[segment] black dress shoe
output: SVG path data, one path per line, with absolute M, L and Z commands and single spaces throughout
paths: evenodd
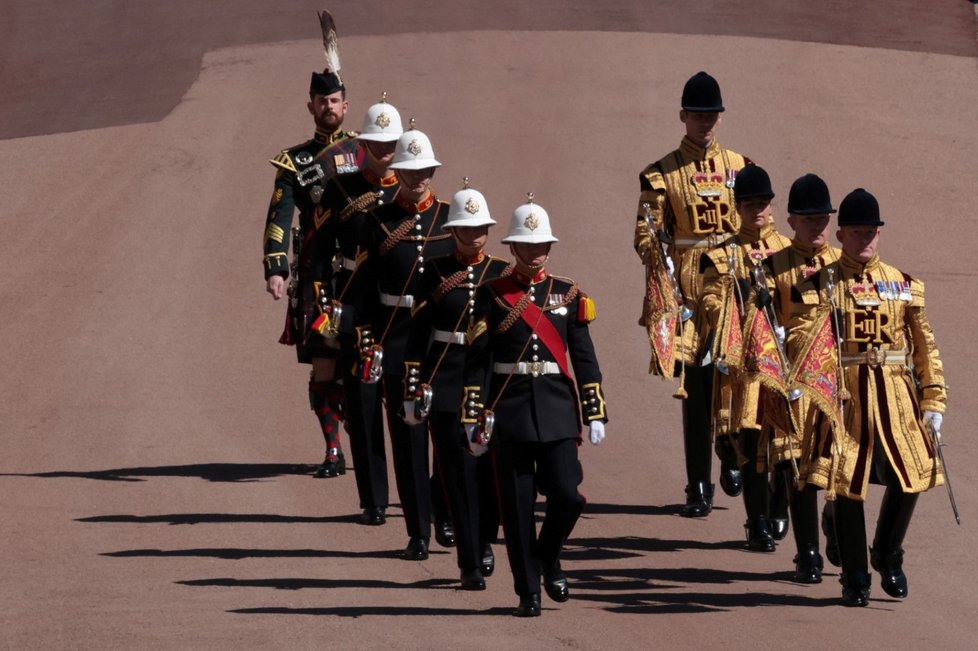
M 479 569 L 473 569 L 471 570 L 463 571 L 461 575 L 461 589 L 469 591 L 480 591 L 486 589 L 486 583 L 482 574 Z
M 429 542 L 428 538 L 418 537 L 412 537 L 409 542 L 403 553 L 404 560 L 420 561 L 427 560 L 429 556 L 428 546 Z
M 842 600 L 844 606 L 851 607 L 863 607 L 868 605 L 870 593 L 870 580 L 869 575 L 864 572 L 854 572 L 851 577 L 844 573 L 840 576 L 840 582 L 842 585 Z
M 712 511 L 713 485 L 705 482 L 693 482 L 686 487 L 686 502 L 681 511 L 682 517 L 705 517 Z
M 436 522 L 434 526 L 435 538 L 439 545 L 446 548 L 453 547 L 456 545 L 455 535 L 452 523 L 446 520 L 447 521 Z
M 719 483 L 724 493 L 729 496 L 735 497 L 741 494 L 743 490 L 743 482 L 741 472 L 739 468 L 729 468 L 725 469 L 721 468 Z
M 903 555 L 903 549 L 884 555 L 879 554 L 875 549 L 871 548 L 870 559 L 872 568 L 881 574 L 881 586 L 888 595 L 895 598 L 906 598 L 908 594 L 908 583 L 907 578 L 902 569 Z
M 772 536 L 775 541 L 782 541 L 786 536 L 789 529 L 789 522 L 788 518 L 776 517 L 772 517 L 770 521 L 771 525 Z
M 322 464 L 313 475 L 317 478 L 330 478 L 345 474 L 346 470 L 345 457 L 343 453 L 333 453 L 332 449 L 327 454 Z
M 385 524 L 386 520 L 385 509 L 382 507 L 369 507 L 364 509 L 359 518 L 360 523 L 369 526 L 377 526 Z
M 551 571 L 545 572 L 543 582 L 545 590 L 549 597 L 554 601 L 560 603 L 566 602 L 569 598 L 569 593 L 568 584 L 566 576 L 561 569 L 558 562 Z
M 792 578 L 794 582 L 810 584 L 816 584 L 822 581 L 823 560 L 817 549 L 812 547 L 809 547 L 794 557 L 795 568 L 795 572 Z
M 541 613 L 541 607 L 540 594 L 537 593 L 529 595 L 521 596 L 518 607 L 513 611 L 513 615 L 517 617 L 538 617 Z
M 752 551 L 765 552 L 773 552 L 776 548 L 775 542 L 772 533 L 769 519 L 765 516 L 760 516 L 750 520 L 744 525 L 746 534 L 748 548 Z
M 495 564 L 495 559 L 493 551 L 489 543 L 485 543 L 482 554 L 481 567 L 481 572 L 484 577 L 489 577 L 493 575 Z

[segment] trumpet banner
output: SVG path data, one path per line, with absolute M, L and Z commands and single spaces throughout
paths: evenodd
M 679 309 L 662 255 L 661 248 L 654 240 L 652 245 L 656 251 L 651 264 L 646 267 L 646 290 L 643 315 L 643 323 L 648 334 L 652 355 L 649 372 L 663 377 L 673 377 L 676 355 L 676 335 L 679 318 Z
M 728 275 L 723 278 L 724 288 L 723 293 L 724 297 L 722 311 L 718 320 L 715 343 L 714 358 L 718 361 L 722 361 L 732 371 L 739 371 L 743 369 L 744 353 L 741 315 L 735 292 L 735 288 Z
M 831 321 L 831 307 L 825 306 L 819 308 L 813 327 L 802 335 L 795 364 L 789 377 L 788 385 L 800 388 L 810 400 L 812 405 L 824 414 L 834 433 L 841 428 L 843 421 L 839 396 L 840 388 L 838 384 L 839 370 L 836 349 L 836 343 Z
M 788 389 L 787 377 L 789 370 L 784 367 L 775 334 L 767 312 L 763 309 L 752 305 L 749 309 L 743 336 L 744 364 L 744 372 L 747 382 L 758 382 L 760 386 L 761 409 L 765 420 L 775 428 L 784 432 L 791 432 L 787 399 Z

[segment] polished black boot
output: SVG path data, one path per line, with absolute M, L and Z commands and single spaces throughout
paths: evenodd
M 751 551 L 766 552 L 773 552 L 776 548 L 775 542 L 772 534 L 770 521 L 768 517 L 764 515 L 760 515 L 749 519 L 745 524 L 745 529 L 748 547 Z
M 766 473 L 758 471 L 756 463 L 759 431 L 755 429 L 745 429 L 740 432 L 739 437 L 747 462 L 743 469 L 743 500 L 747 518 L 745 529 L 748 548 L 752 551 L 772 552 L 776 549 L 769 516 L 770 496 Z
M 847 606 L 866 606 L 870 595 L 871 578 L 868 572 L 867 551 L 863 502 L 838 496 L 834 505 L 834 520 L 842 571 L 840 578 L 843 604 Z
M 685 370 L 685 386 L 688 396 L 682 403 L 683 427 L 683 436 L 687 482 L 686 489 L 686 503 L 681 512 L 682 517 L 705 517 L 711 512 L 714 492 L 710 479 L 712 475 L 712 446 L 711 397 L 713 377 L 713 366 L 709 365 L 704 367 L 687 366 Z
M 726 495 L 733 497 L 740 495 L 743 489 L 743 480 L 741 470 L 738 464 L 735 445 L 730 436 L 716 436 L 715 450 L 720 462 L 720 474 L 719 481 L 721 488 Z
M 799 583 L 814 584 L 821 583 L 822 579 L 823 564 L 823 560 L 816 547 L 810 547 L 798 552 L 794 558 L 795 570 L 792 580 Z
M 462 571 L 460 581 L 462 590 L 471 591 L 481 591 L 486 589 L 486 584 L 483 576 L 479 569 L 474 569 L 470 570 Z
M 802 490 L 798 490 L 791 484 L 788 489 L 790 518 L 795 540 L 797 553 L 794 559 L 795 569 L 793 580 L 800 583 L 820 583 L 822 579 L 823 560 L 819 552 L 817 497 L 817 488 L 809 484 Z
M 568 582 L 558 560 L 548 568 L 543 568 L 543 583 L 545 590 L 550 598 L 554 601 L 560 603 L 566 602 L 569 598 Z
M 695 482 L 690 484 L 686 488 L 686 502 L 681 511 L 682 517 L 705 517 L 712 511 L 712 502 L 714 491 L 714 485 L 706 482 Z
M 518 607 L 514 610 L 513 615 L 517 617 L 538 617 L 541 613 L 541 602 L 539 593 L 521 596 Z
M 874 540 L 870 555 L 871 567 L 881 574 L 881 586 L 888 595 L 895 598 L 905 598 L 908 594 L 908 582 L 902 568 L 904 552 L 902 545 L 919 495 L 903 493 L 899 485 L 891 485 L 887 487 L 882 501 Z
M 871 578 L 867 571 L 854 571 L 849 573 L 843 572 L 840 576 L 840 582 L 842 586 L 842 600 L 844 606 L 851 607 L 863 607 L 868 605 L 871 583 Z
M 782 541 L 786 536 L 789 529 L 789 492 L 791 485 L 790 470 L 776 468 L 772 473 L 770 504 L 770 516 L 773 536 L 776 541 Z
M 482 550 L 481 571 L 484 577 L 490 577 L 494 573 L 495 563 L 495 557 L 490 543 L 484 543 Z

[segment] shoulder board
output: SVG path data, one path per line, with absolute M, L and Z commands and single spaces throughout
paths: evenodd
M 643 189 L 650 189 L 656 191 L 665 191 L 666 187 L 664 177 L 662 171 L 658 162 L 650 165 L 640 174 L 640 183 Z
M 289 150 L 284 150 L 270 160 L 270 163 L 277 168 L 295 173 L 297 171 L 290 154 Z

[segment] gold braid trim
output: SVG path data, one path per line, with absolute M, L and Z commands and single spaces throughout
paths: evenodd
M 391 231 L 380 247 L 380 255 L 386 255 L 413 229 L 415 222 L 413 219 L 407 219 L 392 232 Z
M 432 299 L 435 303 L 441 301 L 447 294 L 458 286 L 467 279 L 468 273 L 467 269 L 461 269 L 443 280 L 436 288 L 432 294 Z
M 350 201 L 341 211 L 339 215 L 339 221 L 346 221 L 353 214 L 364 211 L 368 208 L 377 203 L 382 196 L 383 192 L 376 192 L 370 191 Z

